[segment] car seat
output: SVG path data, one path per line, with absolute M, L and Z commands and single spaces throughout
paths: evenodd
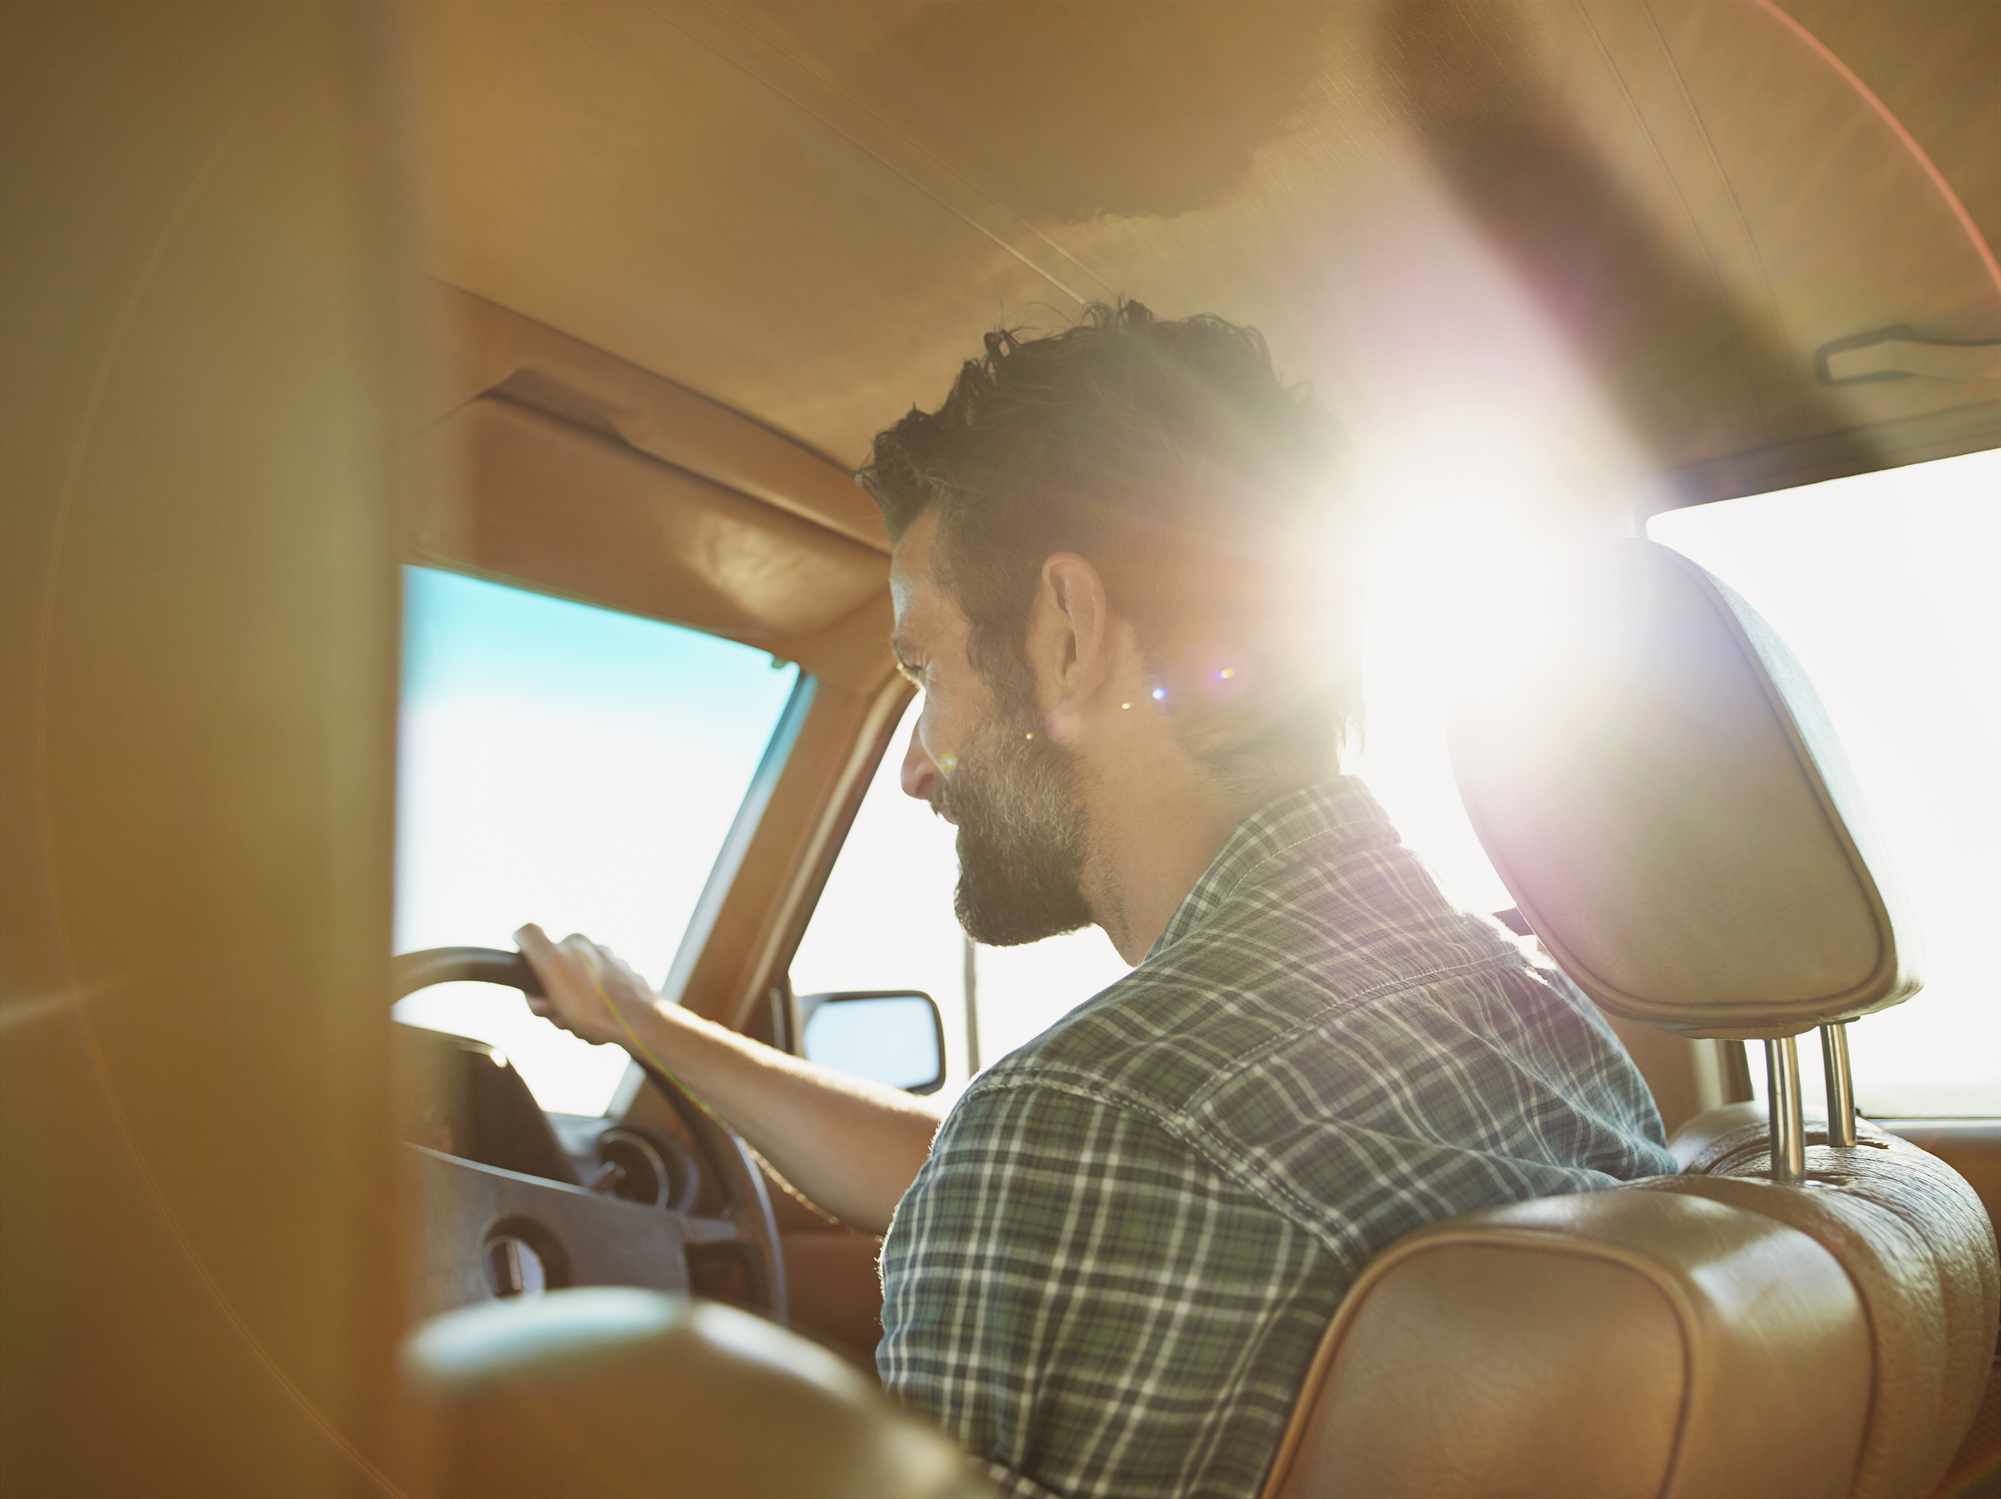
M 1804 675 L 1766 624 L 1729 589 L 1671 549 L 1627 540 L 1527 586 L 1534 596 L 1485 676 L 1457 694 L 1452 751 L 1463 797 L 1488 853 L 1546 951 L 1606 1011 L 1691 1036 L 1763 1040 L 1772 1106 L 1730 1105 L 1692 1119 L 1671 1141 L 1680 1174 L 1467 1214 L 1408 1235 L 1373 1261 L 1347 1295 L 1322 1343 L 1263 1494 L 1268 1499 L 1337 1495 L 1725 1499 L 1731 1495 L 1893 1499 L 1932 1493 L 1978 1409 L 1996 1350 L 1997 1268 L 1994 1232 L 1974 1191 L 1941 1161 L 1854 1119 L 1844 1026 L 1917 993 L 1912 931 L 1828 723 Z M 1830 1118 L 1803 1120 L 1795 1037 L 1820 1029 Z

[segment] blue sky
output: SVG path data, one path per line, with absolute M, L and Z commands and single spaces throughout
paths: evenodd
M 404 682 L 405 702 L 434 701 L 442 697 L 526 695 L 538 703 L 655 714 L 692 699 L 714 703 L 726 716 L 754 718 L 788 694 L 795 669 L 772 670 L 769 656 L 750 647 L 653 621 L 440 571 L 406 567 Z

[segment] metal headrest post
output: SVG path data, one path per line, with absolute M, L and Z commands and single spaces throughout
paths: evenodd
M 1796 1184 L 1805 1180 L 1804 1122 L 1797 1048 L 1792 1036 L 1765 1041 L 1768 1072 L 1768 1100 L 1772 1178 L 1775 1182 Z
M 1826 1083 L 1828 1145 L 1833 1146 L 1852 1146 L 1856 1145 L 1855 1107 L 1845 1022 L 1833 1022 L 1819 1026 Z

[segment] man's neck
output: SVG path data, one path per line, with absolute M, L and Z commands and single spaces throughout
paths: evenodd
M 1293 767 L 1257 778 L 1247 785 L 1224 784 L 1187 760 L 1145 767 L 1122 767 L 1122 774 L 1091 776 L 1085 802 L 1091 837 L 1083 881 L 1084 893 L 1093 915 L 1125 962 L 1136 965 L 1145 958 L 1195 884 L 1243 820 L 1278 796 L 1311 783 L 1325 774 Z

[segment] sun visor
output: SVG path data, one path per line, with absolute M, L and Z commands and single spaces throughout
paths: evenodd
M 1563 969 L 1611 1014 L 1695 1036 L 1779 1038 L 1897 1004 L 1918 991 L 1913 930 L 1832 729 L 1803 671 L 1767 624 L 1722 583 L 1676 552 L 1651 542 L 1612 542 L 1526 590 L 1533 597 L 1494 664 L 1457 691 L 1449 737 L 1460 791 L 1484 847 L 1528 922 Z
M 790 641 L 825 629 L 885 591 L 885 557 L 832 531 L 611 440 L 505 399 L 472 400 L 426 432 L 426 441 L 446 448 L 464 475 L 465 517 L 455 529 L 435 528 L 412 550 L 412 560 L 449 566 L 645 617 L 670 620 L 781 651 Z

